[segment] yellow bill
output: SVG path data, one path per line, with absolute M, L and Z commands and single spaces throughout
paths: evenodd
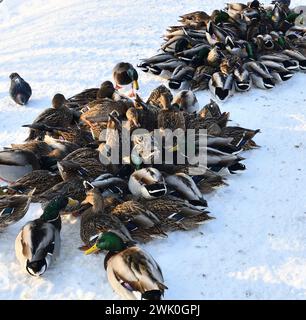
M 134 80 L 133 83 L 133 87 L 135 90 L 139 90 L 139 85 L 137 80 Z
M 79 205 L 79 201 L 73 199 L 69 197 L 68 200 L 68 206 L 71 207 L 75 207 Z
M 92 247 L 85 251 L 85 255 L 88 255 L 93 253 L 99 251 L 99 249 L 95 243 Z

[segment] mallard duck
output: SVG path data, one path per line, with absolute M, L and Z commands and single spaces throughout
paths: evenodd
M 162 85 L 160 85 L 151 92 L 146 102 L 146 104 L 152 104 L 162 109 L 163 108 L 165 103 L 167 104 L 167 105 L 171 103 L 173 99 L 173 96 L 171 92 L 166 86 Z
M 178 67 L 174 69 L 168 83 L 169 87 L 176 90 L 180 88 L 184 83 L 188 82 L 193 79 L 194 73 L 195 73 L 195 69 L 193 67 L 189 66 L 179 65 Z
M 67 101 L 63 94 L 56 94 L 52 100 L 52 108 L 49 108 L 44 111 L 34 120 L 33 124 L 40 123 L 38 124 L 43 124 L 47 125 L 51 127 L 59 127 L 63 128 L 67 127 L 72 124 L 77 117 L 76 113 L 65 105 Z M 30 129 L 30 133 L 26 141 L 33 140 L 37 137 L 37 133 L 34 129 Z
M 11 81 L 9 92 L 11 97 L 14 101 L 16 103 L 20 105 L 26 105 L 29 100 L 32 94 L 32 91 L 30 86 L 23 78 L 22 79 L 18 73 L 12 73 L 9 77 Z
M 39 195 L 47 190 L 51 188 L 56 184 L 62 181 L 61 176 L 57 173 L 53 173 L 47 170 L 35 170 L 27 174 L 26 174 L 8 186 L 1 187 L 1 189 L 7 189 L 9 194 L 25 194 L 29 192 L 35 188 L 35 192 L 33 193 L 33 197 L 32 202 L 35 202 L 35 195 Z
M 266 66 L 260 62 L 256 61 L 245 62 L 244 67 L 249 71 L 252 81 L 252 83 L 257 87 L 263 89 L 270 89 L 274 88 L 275 84 L 274 84 L 272 75 L 269 72 Z
M 193 78 L 190 82 L 190 89 L 194 91 L 209 89 L 209 82 L 213 73 L 217 72 L 217 68 L 216 67 L 204 65 L 205 66 L 198 66 L 196 70 Z
M 108 98 L 112 99 L 114 94 L 116 90 L 112 82 L 110 81 L 104 81 L 101 85 L 97 93 L 96 98 L 99 99 Z
M 57 184 L 53 185 L 53 187 L 40 194 L 36 196 L 37 202 L 47 202 L 51 200 L 55 197 L 62 195 L 69 197 L 76 200 L 80 202 L 84 200 L 86 196 L 86 192 L 85 187 L 83 184 L 83 179 L 87 180 L 89 175 L 88 171 L 78 164 L 71 161 L 61 161 L 57 163 L 58 169 L 63 181 Z
M 228 126 L 223 128 L 222 129 L 220 135 L 223 137 L 229 137 L 233 138 L 232 142 L 231 143 L 236 146 L 241 145 L 244 150 L 246 150 L 258 147 L 258 145 L 252 140 L 256 134 L 260 132 L 260 129 L 253 130 L 251 129 L 247 129 L 242 127 L 232 126 Z
M 132 238 L 128 230 L 125 226 L 117 217 L 106 212 L 105 211 L 104 197 L 103 197 L 98 188 L 94 188 L 86 192 L 86 197 L 82 203 L 84 205 L 89 203 L 91 207 L 81 214 L 80 236 L 85 246 L 80 249 L 84 249 L 93 245 L 96 241 L 98 237 L 101 233 L 109 232 L 110 231 L 115 233 L 119 236 L 126 242 L 132 241 Z
M 298 61 L 300 69 L 300 70 L 305 71 L 306 69 L 306 58 L 303 54 L 296 50 L 289 50 L 287 49 L 282 52 L 282 53 L 294 60 Z
M 225 74 L 221 72 L 215 72 L 212 76 L 209 82 L 209 86 L 210 90 L 212 93 L 218 100 L 223 101 L 227 100 L 233 93 L 233 88 L 234 78 L 233 74 Z
M 173 196 L 168 195 L 160 198 L 150 200 L 142 199 L 139 200 L 145 207 L 159 217 L 162 223 L 163 230 L 167 231 L 186 230 L 190 230 L 195 228 L 202 224 L 211 218 L 208 213 L 203 206 L 197 206 L 193 205 L 187 201 Z
M 182 90 L 184 91 L 180 91 L 175 97 L 174 96 L 173 103 L 178 105 L 180 108 L 182 110 L 189 113 L 197 112 L 199 107 L 199 104 L 197 99 L 194 93 L 190 90 Z
M 163 62 L 160 62 L 150 66 L 150 72 L 154 74 L 154 75 L 158 75 L 166 79 L 170 79 L 174 70 L 180 66 L 186 67 L 185 66 L 187 65 L 184 61 L 180 60 L 179 59 L 172 56 L 172 58 L 167 60 Z
M 284 54 L 280 53 L 274 53 L 270 54 L 261 55 L 258 60 L 263 60 L 274 61 L 278 63 L 280 63 L 289 71 L 297 71 L 299 68 L 299 62 L 291 58 Z
M 265 60 L 261 60 L 261 62 L 265 65 L 272 76 L 276 83 L 289 80 L 293 75 L 293 73 L 288 71 L 283 65 L 274 61 Z
M 86 89 L 83 91 L 67 99 L 67 105 L 70 107 L 76 106 L 76 107 L 80 108 L 88 104 L 88 103 L 97 99 L 97 94 L 99 90 L 99 88 L 89 88 L 91 89 Z
M 72 152 L 65 157 L 62 161 L 70 161 L 80 166 L 85 170 L 87 171 L 87 177 L 91 180 L 95 179 L 96 178 L 103 173 L 107 171 L 106 167 L 100 162 L 99 157 L 99 151 L 96 149 L 88 148 L 84 147 L 86 148 L 80 148 Z
M 137 170 L 130 176 L 128 184 L 130 192 L 137 197 L 142 197 L 146 199 L 153 199 L 164 195 L 167 193 L 167 189 L 165 181 L 163 175 L 157 169 L 150 167 Z
M 112 232 L 108 232 L 101 235 L 97 240 L 94 246 L 87 250 L 85 253 L 88 254 L 101 250 L 107 250 L 108 252 L 104 260 L 104 264 L 109 282 L 116 293 L 124 299 L 135 300 L 160 300 L 164 294 L 164 290 L 168 288 L 165 285 L 161 269 L 155 260 L 147 253 L 138 247 L 136 246 L 127 246 L 118 235 Z
M 93 187 L 98 188 L 101 190 L 103 196 L 113 196 L 118 194 L 122 196 L 127 193 L 128 193 L 128 188 L 127 181 L 119 176 L 120 175 L 116 176 L 111 173 L 104 173 L 89 183 L 93 186 Z
M 118 89 L 119 89 L 124 85 L 128 85 L 132 83 L 132 90 L 130 94 L 130 96 L 135 96 L 135 91 L 133 90 L 137 90 L 139 89 L 138 80 L 138 74 L 134 67 L 129 63 L 121 62 L 114 66 L 112 73 L 114 81 L 115 81 L 116 87 Z
M 138 241 L 142 242 L 146 242 L 152 240 L 152 238 L 161 237 L 165 237 L 166 235 L 162 230 L 161 222 L 159 218 L 153 213 L 146 209 L 144 205 L 134 199 L 132 200 L 125 201 L 117 205 L 111 210 L 110 214 L 114 215 L 120 219 L 125 225 L 130 232 L 132 238 Z
M 205 27 L 208 22 L 209 22 L 211 18 L 206 12 L 202 11 L 196 11 L 194 12 L 188 13 L 180 16 L 179 23 L 180 21 L 183 25 L 191 27 L 197 29 L 201 27 Z
M 54 260 L 59 256 L 60 246 L 60 238 L 61 222 L 60 211 L 64 209 L 73 200 L 61 195 L 49 202 L 44 209 L 43 213 L 39 218 L 29 222 L 24 225 L 18 235 L 15 242 L 15 250 L 17 259 L 25 270 L 32 276 L 42 276 Z
M 211 192 L 216 188 L 221 187 L 219 186 L 229 185 L 225 182 L 225 178 L 221 175 L 208 169 L 207 169 L 203 175 L 198 176 L 194 176 L 192 177 L 195 182 L 201 193 L 206 194 Z
M 16 222 L 20 220 L 24 217 L 28 210 L 35 188 L 27 194 L 23 195 L 4 195 L 0 196 L 0 230 L 6 227 L 11 224 Z
M 151 68 L 156 64 L 167 61 L 173 58 L 173 55 L 169 53 L 160 53 L 162 54 L 158 54 L 150 58 L 144 59 L 142 61 L 139 65 L 138 63 L 138 67 L 142 69 L 142 71 L 146 72 L 151 71 Z
M 196 185 L 192 178 L 187 174 L 183 173 L 177 173 L 173 175 L 165 175 L 165 180 L 167 185 L 168 191 L 169 189 L 171 194 L 171 189 L 173 190 L 189 202 L 194 205 L 199 206 L 207 207 L 207 201 L 205 200 L 203 195 Z
M 130 106 L 126 102 L 121 100 L 119 101 L 114 101 L 108 98 L 103 99 L 99 100 L 93 102 L 86 111 L 84 111 L 80 117 L 80 120 L 84 122 L 88 126 L 91 131 L 94 138 L 99 139 L 100 134 L 102 130 L 106 128 L 106 126 L 110 113 L 115 112 L 118 114 L 118 117 L 124 117 L 127 111 Z
M 251 83 L 251 78 L 248 71 L 242 66 L 238 66 L 234 71 L 234 76 L 235 80 L 234 82 L 236 91 L 244 92 L 250 90 L 252 82 Z
M 17 180 L 26 174 L 33 171 L 33 170 L 37 170 L 41 168 L 40 162 L 33 152 L 26 150 L 12 149 L 0 151 L 0 179 L 5 181 L 11 183 Z

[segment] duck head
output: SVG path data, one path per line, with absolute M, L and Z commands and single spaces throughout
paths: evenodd
M 59 93 L 55 94 L 52 100 L 52 104 L 53 108 L 60 108 L 65 105 L 66 102 L 67 104 L 67 101 L 64 95 Z
M 127 247 L 126 246 L 122 239 L 116 234 L 112 232 L 106 232 L 102 234 L 101 234 L 94 245 L 92 247 L 85 251 L 86 255 L 90 254 L 103 250 L 114 252 L 119 252 L 125 249 Z

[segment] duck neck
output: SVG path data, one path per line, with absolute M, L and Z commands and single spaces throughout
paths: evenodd
M 103 212 L 104 210 L 104 199 L 102 195 L 95 195 L 95 197 L 93 199 L 92 208 L 93 206 L 93 211 L 96 212 Z
M 61 230 L 61 217 L 59 212 L 58 214 L 55 218 L 51 219 L 45 219 L 43 218 L 44 221 L 53 224 L 56 229 Z

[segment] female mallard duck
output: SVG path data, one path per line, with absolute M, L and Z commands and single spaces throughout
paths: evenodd
M 39 218 L 25 224 L 19 233 L 15 241 L 15 248 L 16 256 L 23 268 L 32 276 L 41 276 L 48 268 L 53 261 L 58 257 L 60 249 L 60 238 L 61 222 L 60 211 L 64 209 L 69 203 L 71 200 L 64 196 L 60 196 L 49 202 L 44 209 L 43 213 Z
M 131 233 L 132 238 L 138 241 L 142 242 L 146 242 L 151 240 L 155 237 L 166 236 L 160 227 L 161 222 L 159 218 L 153 213 L 151 211 L 147 210 L 145 206 L 139 202 L 133 199 L 131 200 L 125 201 L 117 205 L 112 209 L 110 213 L 114 215 L 120 219 Z
M 82 204 L 90 204 L 91 207 L 82 213 L 81 217 L 80 236 L 85 246 L 80 249 L 83 249 L 93 245 L 100 234 L 111 231 L 119 235 L 123 240 L 127 242 L 132 241 L 132 238 L 128 230 L 120 220 L 114 215 L 109 214 L 105 212 L 105 202 L 104 198 L 100 192 L 98 188 L 94 188 L 86 192 L 86 197 Z
M 35 189 L 33 189 L 26 195 L 6 195 L 0 196 L 0 230 L 6 227 L 11 224 L 16 222 L 23 218 L 27 212 Z
M 39 195 L 47 190 L 51 188 L 56 184 L 61 182 L 62 180 L 61 176 L 57 173 L 53 173 L 47 170 L 35 170 L 23 176 L 8 186 L 1 187 L 1 189 L 7 188 L 9 194 L 14 194 L 16 193 L 21 194 L 25 194 L 29 192 L 35 188 L 34 196 L 32 201 L 35 202 L 35 195 Z
M 193 176 L 193 180 L 196 182 L 197 186 L 199 189 L 203 194 L 207 194 L 211 192 L 216 188 L 220 187 L 221 186 L 227 185 L 227 184 L 224 177 L 208 169 L 207 169 L 203 175 L 197 176 Z
M 137 197 L 141 197 L 147 199 L 153 199 L 157 197 L 161 197 L 167 193 L 167 189 L 165 181 L 163 176 L 160 171 L 151 167 L 147 167 L 149 168 L 144 168 L 136 171 L 130 176 L 128 184 L 130 192 Z
M 135 300 L 160 300 L 164 294 L 164 290 L 168 288 L 165 285 L 161 269 L 155 260 L 147 253 L 138 247 L 136 246 L 129 246 L 116 234 L 112 232 L 108 232 L 101 235 L 93 246 L 84 253 L 87 254 L 101 250 L 107 250 L 108 252 L 104 260 L 104 264 L 110 284 L 116 293 L 124 299 Z
M 190 90 L 182 90 L 174 97 L 173 102 L 173 103 L 178 105 L 180 109 L 186 112 L 190 113 L 197 112 L 199 107 L 199 104 L 197 99 L 194 93 Z
M 41 168 L 40 162 L 34 153 L 27 150 L 11 149 L 0 151 L 0 179 L 5 181 L 11 183 L 17 180 L 26 174 L 32 172 L 33 170 L 37 170 Z
M 203 195 L 191 177 L 187 174 L 180 172 L 182 173 L 177 173 L 173 175 L 167 175 L 166 174 L 165 179 L 167 186 L 168 189 L 173 190 L 180 194 L 180 196 L 181 196 L 193 205 L 207 207 L 207 203 L 203 196 Z
M 77 116 L 75 112 L 71 110 L 65 105 L 67 101 L 63 94 L 56 94 L 52 100 L 52 108 L 49 108 L 44 111 L 34 120 L 33 124 L 40 123 L 38 124 L 43 124 L 47 125 L 51 127 L 60 127 L 65 128 L 72 124 L 74 120 L 76 120 Z M 34 129 L 30 129 L 30 133 L 26 141 L 33 140 L 37 138 L 37 134 Z
M 187 230 L 194 229 L 205 222 L 211 218 L 202 206 L 197 206 L 193 205 L 187 201 L 173 196 L 168 195 L 160 198 L 150 200 L 142 199 L 139 200 L 148 210 L 154 213 L 161 221 L 162 226 L 164 231 Z
M 99 150 L 85 147 L 84 148 L 80 148 L 72 152 L 65 157 L 62 161 L 70 161 L 76 164 L 77 164 L 87 171 L 87 175 L 90 180 L 92 180 L 96 178 L 103 173 L 107 171 L 105 166 L 100 162 L 99 157 Z
M 88 105 L 88 109 L 81 114 L 80 119 L 88 126 L 91 131 L 94 138 L 99 140 L 99 136 L 102 130 L 106 128 L 106 126 L 108 119 L 108 115 L 113 112 L 115 112 L 121 117 L 125 116 L 127 111 L 130 106 L 124 100 L 114 101 L 108 98 L 106 98 L 101 100 L 95 101 L 90 105 Z
M 163 107 L 164 109 L 165 101 L 166 99 L 166 105 L 170 104 L 172 102 L 173 98 L 173 96 L 171 92 L 166 86 L 162 85 L 160 85 L 151 92 L 147 100 L 146 104 L 151 104 L 157 106 L 162 109 Z
M 113 68 L 113 73 L 112 71 L 114 82 L 115 80 L 116 88 L 119 89 L 124 85 L 128 85 L 132 83 L 132 90 L 130 94 L 130 96 L 135 96 L 135 91 L 133 90 L 137 90 L 139 89 L 138 80 L 138 74 L 134 67 L 130 63 L 120 62 Z
M 36 196 L 36 200 L 40 202 L 47 202 L 58 196 L 63 195 L 67 196 L 79 201 L 83 201 L 86 195 L 85 188 L 82 181 L 88 179 L 89 173 L 88 171 L 78 164 L 68 160 L 66 161 L 61 161 L 57 163 L 58 169 L 63 181 L 53 186 L 49 189 L 39 195 Z
M 88 104 L 88 103 L 97 99 L 97 94 L 99 90 L 99 88 L 89 88 L 91 89 L 86 89 L 83 91 L 67 99 L 67 105 L 72 107 L 75 106 L 79 108 L 80 108 Z
M 20 105 L 26 105 L 31 96 L 32 95 L 32 91 L 30 86 L 23 78 L 22 79 L 18 73 L 11 73 L 10 78 L 11 82 L 9 92 L 11 97 L 14 101 L 16 103 Z
M 161 101 L 163 108 L 159 113 L 157 118 L 158 122 L 158 128 L 162 130 L 169 129 L 173 131 L 177 129 L 180 129 L 185 130 L 186 128 L 185 120 L 183 112 L 178 110 L 178 106 L 174 104 L 172 105 L 163 94 L 161 97 Z
M 256 134 L 260 132 L 260 129 L 255 130 L 243 128 L 244 127 L 231 126 L 226 127 L 222 128 L 220 135 L 223 137 L 229 137 L 233 139 L 231 143 L 236 146 L 241 145 L 241 147 L 245 150 L 246 150 L 258 147 L 258 145 L 252 140 Z

